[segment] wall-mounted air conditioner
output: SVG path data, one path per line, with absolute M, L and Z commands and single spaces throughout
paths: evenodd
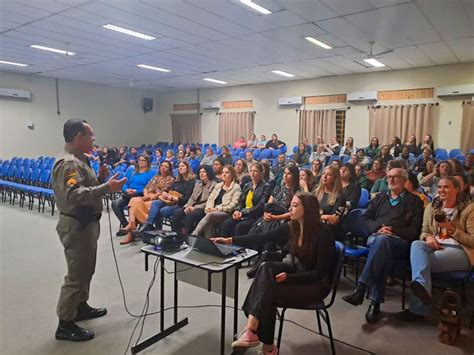
M 300 96 L 297 96 L 293 97 L 285 97 L 279 98 L 278 103 L 281 106 L 290 106 L 301 105 L 303 100 L 304 99 Z
M 437 97 L 457 96 L 470 95 L 474 95 L 474 84 L 465 84 L 467 85 L 462 85 L 446 86 L 437 88 Z
M 12 98 L 29 99 L 31 98 L 31 92 L 27 91 L 12 89 L 0 88 L 0 97 Z
M 363 102 L 370 101 L 377 101 L 377 91 L 363 91 L 359 92 L 355 92 L 349 93 L 347 95 L 347 101 L 350 102 L 358 102 L 365 101 Z
M 222 106 L 222 102 L 220 101 L 216 101 L 214 102 L 206 102 L 201 104 L 201 108 L 204 109 L 220 109 Z

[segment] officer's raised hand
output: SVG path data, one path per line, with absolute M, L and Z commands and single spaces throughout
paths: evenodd
M 107 183 L 107 184 L 109 187 L 109 192 L 119 192 L 122 190 L 122 186 L 124 185 L 127 180 L 127 178 L 125 177 L 121 179 L 118 179 L 119 175 L 119 173 L 116 173 L 111 177 Z

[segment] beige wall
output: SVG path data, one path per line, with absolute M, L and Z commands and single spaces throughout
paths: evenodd
M 62 129 L 64 121 L 70 118 L 76 117 L 84 119 L 91 123 L 96 134 L 97 144 L 102 145 L 132 145 L 150 141 L 161 133 L 151 131 L 152 122 L 158 120 L 157 110 L 144 114 L 142 107 L 143 97 L 153 97 L 156 105 L 157 95 L 130 88 L 120 88 L 63 80 L 59 80 L 60 111 L 62 115 L 57 115 L 56 104 L 55 79 L 34 77 L 1 72 L 0 77 L 0 87 L 4 88 L 26 90 L 32 92 L 32 101 L 27 101 L 4 98 L 0 98 L 0 129 L 1 133 L 0 152 L 0 158 L 9 158 L 14 155 L 33 157 L 41 155 L 56 155 L 63 147 Z M 34 123 L 35 128 L 31 130 L 26 126 L 29 121 Z
M 298 116 L 294 108 L 282 108 L 277 105 L 278 98 L 289 96 L 305 96 L 348 93 L 353 91 L 402 89 L 436 87 L 450 85 L 474 83 L 474 63 L 439 66 L 416 69 L 341 76 L 304 80 L 297 80 L 266 84 L 231 87 L 218 87 L 214 89 L 201 89 L 199 93 L 200 102 L 228 100 L 241 100 L 252 99 L 256 113 L 255 130 L 256 135 L 276 133 L 291 146 L 297 144 Z M 439 102 L 439 117 L 435 117 L 433 136 L 437 146 L 445 147 L 449 149 L 459 147 L 462 109 L 461 103 L 464 98 L 446 99 L 436 98 L 420 102 Z M 169 117 L 174 103 L 187 103 L 196 102 L 197 90 L 160 94 L 158 105 L 159 121 L 155 121 L 158 135 L 155 140 L 171 140 Z M 363 104 L 351 104 L 346 117 L 346 136 L 353 136 L 357 146 L 366 146 L 369 140 L 368 133 L 368 120 L 367 103 Z M 218 118 L 213 110 L 204 110 L 202 122 L 203 142 L 218 142 Z

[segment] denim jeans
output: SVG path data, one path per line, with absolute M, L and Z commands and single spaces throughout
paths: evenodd
M 146 222 L 147 225 L 154 226 L 158 229 L 162 229 L 162 217 L 169 218 L 173 216 L 173 211 L 179 206 L 175 205 L 171 205 L 169 206 L 161 200 L 156 200 L 152 202 L 148 216 Z
M 449 245 L 443 245 L 443 249 L 434 251 L 425 241 L 416 241 L 412 243 L 410 259 L 412 271 L 412 280 L 418 282 L 423 285 L 429 294 L 431 294 L 432 288 L 431 273 L 455 271 L 468 271 L 470 268 L 470 263 L 468 258 L 461 246 Z M 412 295 L 410 299 L 410 311 L 419 315 L 425 315 L 429 313 L 430 308 L 424 305 L 419 298 Z
M 366 263 L 359 279 L 359 282 L 370 288 L 370 294 L 369 298 L 374 301 L 380 303 L 384 303 L 385 285 L 387 276 L 392 270 L 394 263 L 399 260 L 408 260 L 409 254 L 409 242 L 403 239 L 383 234 L 373 234 L 368 239 L 367 244 L 370 248 Z

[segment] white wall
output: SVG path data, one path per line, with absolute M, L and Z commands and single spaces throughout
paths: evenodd
M 60 116 L 56 111 L 56 102 L 55 79 L 21 75 L 2 72 L 0 76 L 0 87 L 5 88 L 25 90 L 32 92 L 32 101 L 25 101 L 14 99 L 0 98 L 0 129 L 1 133 L 0 152 L 0 158 L 9 158 L 14 155 L 32 157 L 36 157 L 40 155 L 56 155 L 63 147 L 62 127 L 65 120 L 75 117 L 85 119 L 91 123 L 96 135 L 96 143 L 100 145 L 133 145 L 151 141 L 154 136 L 160 136 L 159 132 L 155 133 L 150 128 L 152 122 L 158 120 L 158 114 L 156 110 L 144 114 L 142 107 L 143 97 L 152 97 L 156 106 L 157 95 L 132 88 L 120 88 L 63 80 L 59 80 Z M 35 128 L 31 130 L 26 126 L 29 121 L 34 123 Z
M 450 85 L 474 83 L 474 63 L 455 65 L 437 66 L 405 70 L 370 73 L 304 80 L 295 80 L 275 83 L 229 87 L 218 87 L 214 89 L 201 89 L 199 93 L 200 102 L 228 100 L 253 100 L 256 113 L 255 124 L 256 135 L 276 133 L 291 146 L 297 144 L 298 116 L 294 109 L 277 107 L 278 97 L 295 96 L 306 96 L 336 94 L 369 90 L 373 91 L 403 89 L 436 87 Z M 435 118 L 433 135 L 436 145 L 450 149 L 459 147 L 462 110 L 461 103 L 464 98 L 460 98 L 444 100 L 436 98 L 420 102 L 439 102 L 439 117 Z M 160 95 L 158 102 L 158 112 L 159 120 L 154 122 L 157 126 L 155 140 L 171 141 L 171 126 L 169 119 L 173 104 L 197 102 L 197 90 L 180 91 Z M 364 146 L 368 144 L 369 134 L 367 104 L 350 104 L 346 119 L 346 136 L 353 136 L 357 145 Z M 213 111 L 205 110 L 202 119 L 202 142 L 218 142 L 218 118 Z M 401 102 L 387 102 L 392 104 Z

